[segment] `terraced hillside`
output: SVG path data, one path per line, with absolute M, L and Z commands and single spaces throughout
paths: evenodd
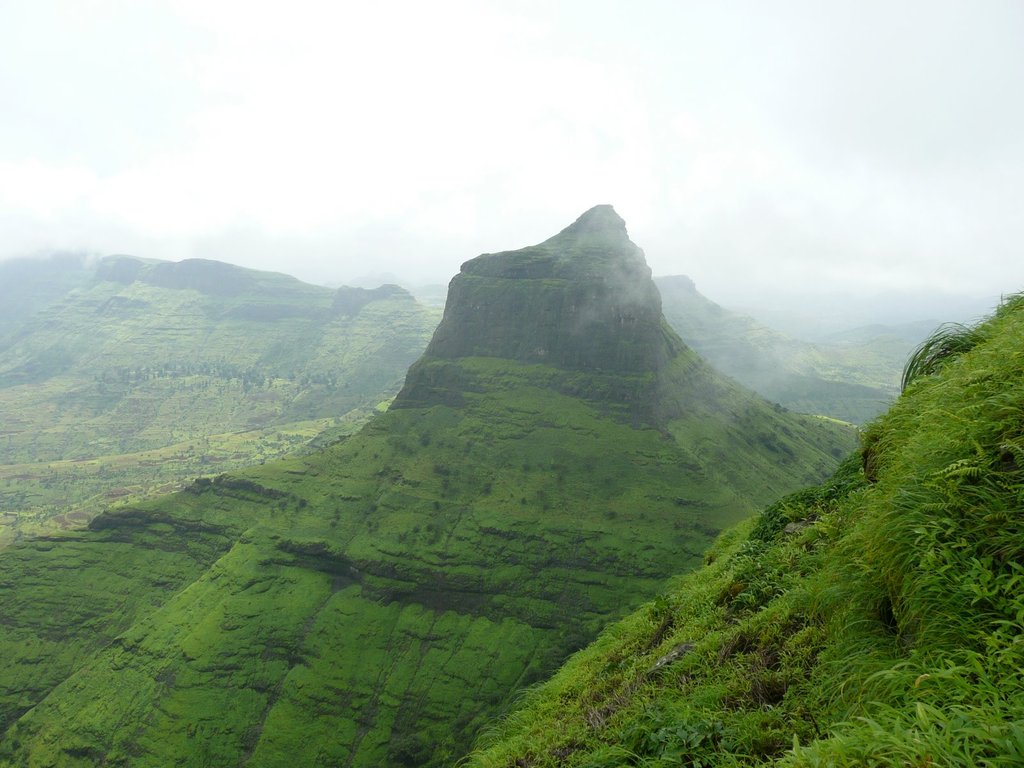
M 183 493 L 102 514 L 87 529 L 21 542 L 0 553 L 0 718 L 0 763 L 7 765 L 382 766 L 449 765 L 468 749 L 481 725 L 508 708 L 521 687 L 543 678 L 609 620 L 658 591 L 668 575 L 693 567 L 717 532 L 782 494 L 828 474 L 855 442 L 852 431 L 834 422 L 784 413 L 709 369 L 665 324 L 645 260 L 611 207 L 601 205 L 538 247 L 474 258 L 453 281 L 444 319 L 391 409 L 352 436 L 313 454 L 197 482 Z
M 686 576 L 628 618 L 607 628 L 595 643 L 572 658 L 550 681 L 527 694 L 521 707 L 481 740 L 468 766 L 549 768 L 621 766 L 1018 766 L 1024 764 L 1024 530 L 1024 299 L 1017 295 L 980 326 L 944 328 L 921 347 L 907 368 L 908 386 L 891 410 L 867 429 L 862 449 L 825 484 L 789 496 L 724 534 L 705 557 L 704 568 Z
M 662 295 L 666 318 L 683 340 L 715 367 L 771 401 L 800 412 L 821 414 L 858 424 L 865 424 L 886 410 L 898 393 L 900 373 L 904 362 L 915 346 L 927 333 L 927 328 L 914 338 L 884 327 L 865 329 L 828 342 L 811 343 L 792 338 L 762 325 L 751 318 L 728 310 L 704 297 L 687 276 L 656 277 L 656 283 Z
M 122 256 L 106 258 L 91 267 L 69 258 L 2 265 L 7 291 L 23 285 L 21 304 L 5 315 L 0 347 L 0 546 L 19 532 L 47 530 L 57 525 L 81 525 L 107 504 L 160 487 L 172 488 L 187 479 L 286 455 L 325 430 L 350 433 L 400 388 L 407 367 L 423 350 L 438 318 L 399 287 L 385 286 L 374 290 L 314 287 L 284 275 L 249 270 L 214 261 L 157 262 Z

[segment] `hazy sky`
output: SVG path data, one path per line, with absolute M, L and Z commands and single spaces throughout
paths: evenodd
M 479 252 L 518 248 L 554 234 L 595 203 L 612 203 L 657 274 L 686 273 L 712 298 L 773 291 L 786 284 L 817 292 L 925 288 L 987 295 L 1024 289 L 1024 1 L 831 2 L 538 1 L 290 2 L 3 0 L 0 4 L 0 258 L 59 248 L 175 259 L 198 256 L 290 272 L 307 280 L 339 283 L 367 273 L 393 272 L 410 281 L 443 281 Z

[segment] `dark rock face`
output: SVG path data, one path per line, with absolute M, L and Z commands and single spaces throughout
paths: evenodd
M 154 265 L 144 277 L 144 281 L 159 287 L 175 289 L 191 289 L 205 294 L 222 296 L 239 294 L 251 287 L 254 281 L 249 271 L 239 267 L 221 262 L 203 259 L 187 259 L 180 262 L 164 262 Z
M 623 221 L 608 204 L 589 209 L 574 224 L 543 243 L 516 251 L 484 255 L 465 263 L 451 283 L 444 316 L 425 354 L 426 358 L 451 359 L 476 356 L 497 357 L 582 371 L 639 373 L 656 371 L 681 348 L 677 339 L 663 330 L 660 298 L 641 250 L 629 240 Z
M 146 266 L 144 261 L 135 257 L 127 255 L 116 255 L 103 258 L 97 266 L 96 275 L 98 280 L 118 283 L 127 285 L 136 281 L 143 272 Z
M 592 208 L 566 229 L 541 244 L 515 251 L 484 255 L 465 263 L 451 283 L 443 319 L 423 357 L 409 369 L 404 386 L 391 407 L 461 406 L 467 393 L 493 390 L 499 382 L 471 359 L 488 358 L 541 367 L 526 375 L 534 384 L 585 400 L 634 425 L 662 426 L 681 412 L 690 398 L 710 396 L 701 390 L 719 388 L 713 373 L 688 349 L 663 319 L 661 299 L 641 250 L 630 241 L 623 221 L 608 204 Z
M 164 288 L 175 289 L 192 289 L 204 294 L 218 296 L 230 296 L 239 294 L 253 287 L 255 282 L 250 270 L 214 260 L 200 259 L 189 259 L 179 262 L 158 262 L 125 255 L 116 255 L 102 259 L 97 268 L 97 280 L 126 284 L 141 282 Z

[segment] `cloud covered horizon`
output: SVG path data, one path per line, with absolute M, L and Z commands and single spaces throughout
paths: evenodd
M 335 285 L 368 273 L 390 272 L 418 282 L 442 282 L 476 254 L 523 247 L 555 234 L 593 204 L 613 203 L 656 274 L 689 274 L 710 296 L 750 295 L 766 291 L 872 293 L 916 289 L 987 295 L 1024 289 L 1024 260 L 1017 256 L 1024 229 L 1018 201 L 1024 188 L 1024 106 L 1016 95 L 1024 73 L 1024 6 L 1014 2 L 844 2 L 606 3 L 514 1 L 364 4 L 299 2 L 287 6 L 182 0 L 140 4 L 42 1 L 0 5 L 0 96 L 7 108 L 0 129 L 0 259 L 48 251 L 129 252 L 156 259 L 213 258 Z

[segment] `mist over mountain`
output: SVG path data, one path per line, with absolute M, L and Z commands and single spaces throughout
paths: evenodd
M 1000 301 L 999 293 L 985 294 L 928 289 L 910 290 L 880 289 L 853 294 L 834 292 L 799 291 L 752 295 L 748 292 L 729 297 L 727 302 L 730 307 L 792 337 L 812 342 L 828 342 L 833 335 L 846 333 L 858 328 L 880 325 L 891 328 L 927 326 L 918 341 L 943 322 L 973 323 L 989 314 L 992 306 Z
M 822 414 L 863 425 L 887 409 L 897 393 L 903 365 L 915 346 L 933 330 L 936 324 L 927 321 L 896 327 L 879 325 L 850 329 L 814 343 L 787 336 L 763 325 L 752 318 L 726 309 L 704 297 L 687 276 L 656 277 L 656 283 L 662 295 L 667 320 L 686 342 L 718 369 L 772 401 L 796 411 Z
M 88 270 L 86 256 L 74 253 L 54 253 L 44 257 L 0 260 L 0 340 L 4 339 L 18 323 L 62 296 L 85 279 Z

